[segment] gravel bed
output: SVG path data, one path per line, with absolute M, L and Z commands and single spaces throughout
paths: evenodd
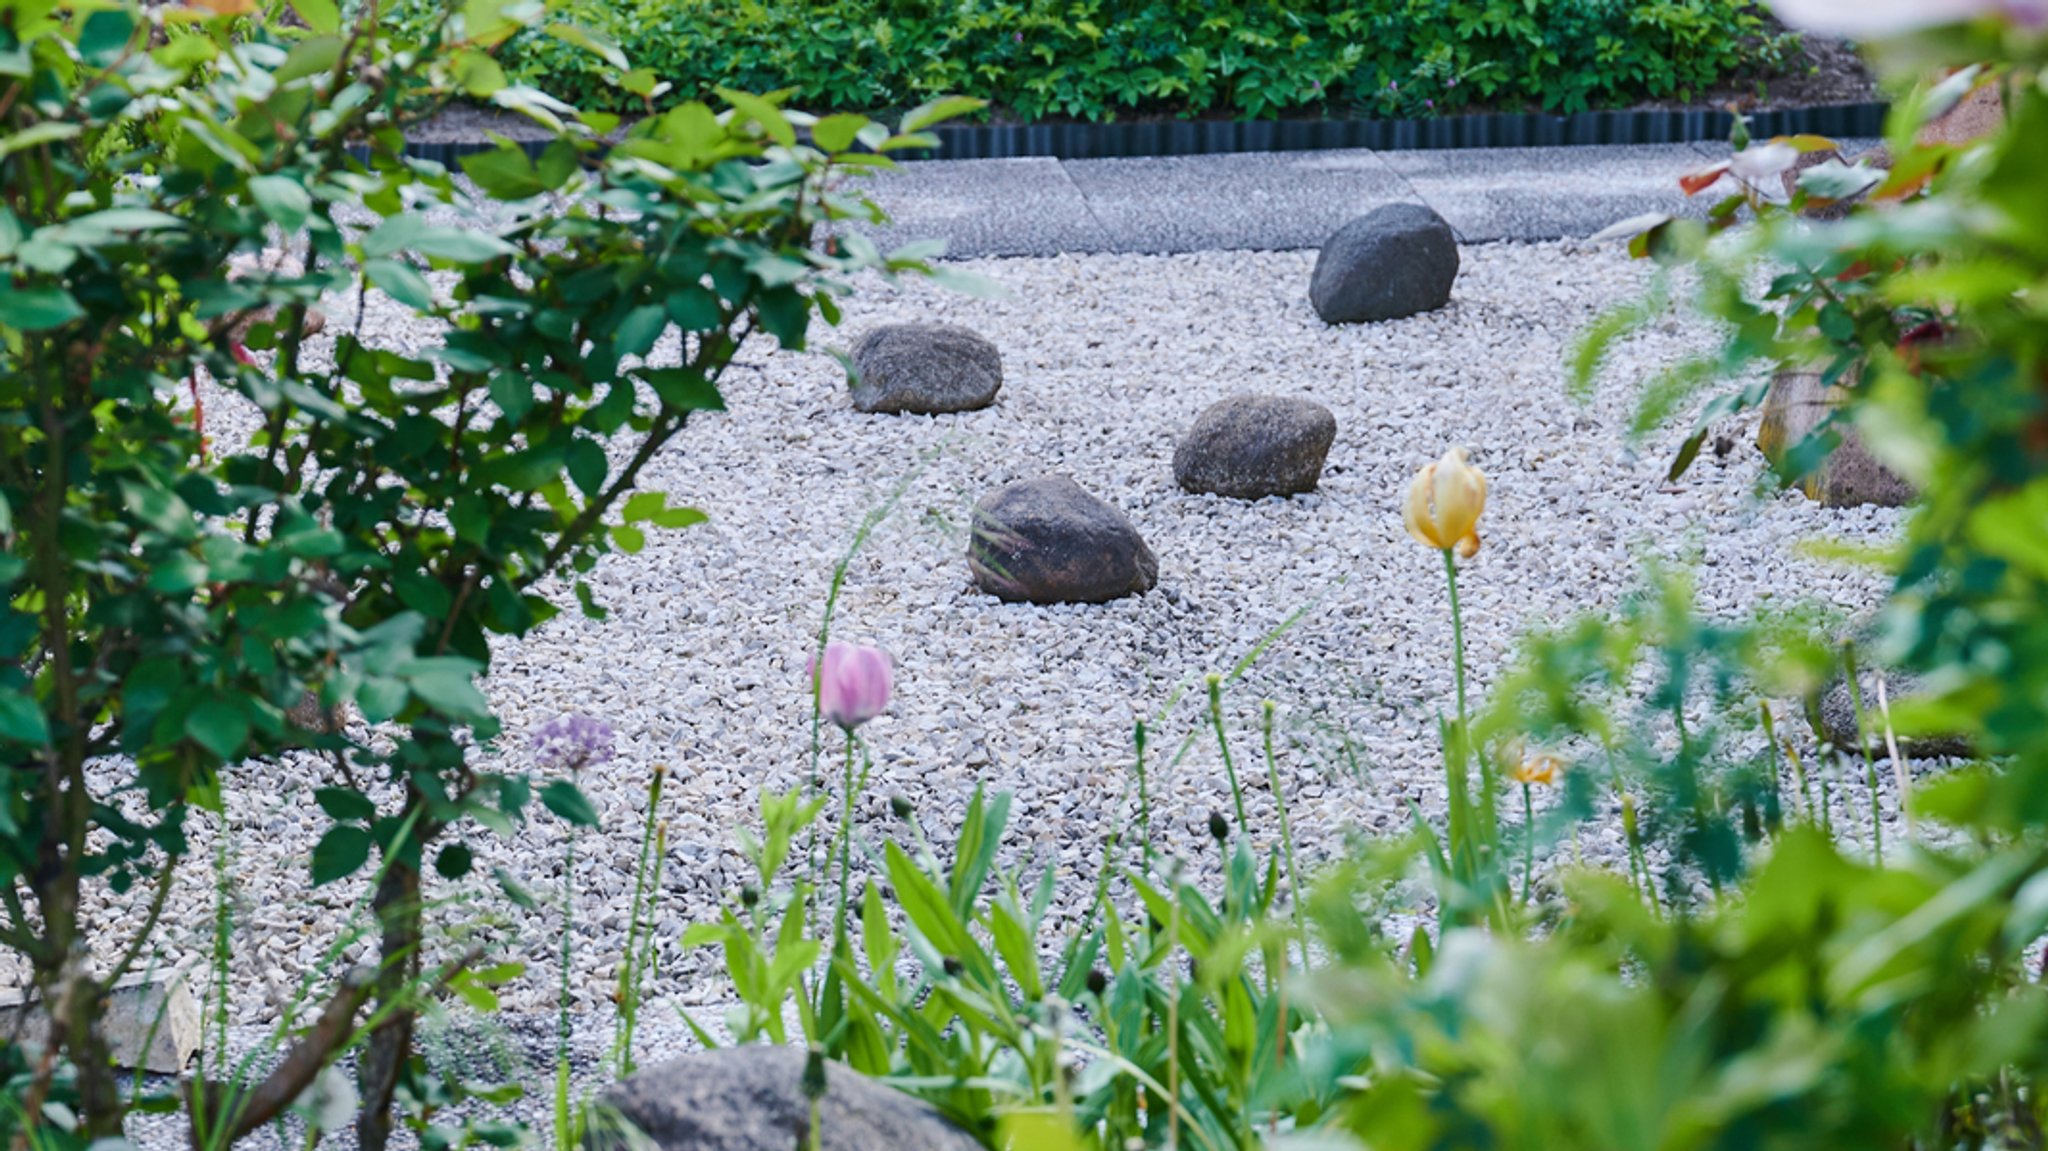
M 1110 255 L 960 264 L 1007 289 L 997 300 L 872 281 L 808 353 L 752 351 L 724 388 L 731 411 L 699 418 L 648 470 L 645 481 L 711 513 L 708 525 L 650 536 L 645 552 L 607 558 L 590 577 L 610 619 L 593 623 L 571 610 L 522 641 L 501 643 L 487 689 L 508 733 L 489 754 L 522 768 L 525 733 L 563 712 L 587 712 L 617 726 L 618 756 L 584 778 L 608 830 L 579 840 L 571 986 L 586 1031 L 605 1026 L 652 768 L 668 765 L 669 854 L 656 916 L 661 955 L 654 1013 L 728 998 L 713 952 L 679 948 L 685 925 L 710 918 L 749 875 L 732 830 L 752 821 L 760 791 L 799 787 L 810 772 L 803 669 L 833 569 L 865 515 L 908 478 L 901 502 L 850 566 L 834 632 L 893 651 L 898 664 L 895 706 L 863 731 L 875 754 L 874 779 L 857 820 L 867 847 L 898 831 L 887 797 L 907 796 L 943 844 L 977 784 L 1015 794 L 1009 861 L 1060 870 L 1056 919 L 1068 923 L 1087 897 L 1104 836 L 1132 821 L 1132 724 L 1156 718 L 1151 795 L 1155 830 L 1175 854 L 1213 864 L 1204 821 L 1230 803 L 1214 740 L 1195 740 L 1177 765 L 1164 760 L 1200 722 L 1200 677 L 1228 670 L 1294 611 L 1309 609 L 1227 692 L 1255 842 L 1272 844 L 1278 825 L 1257 747 L 1259 702 L 1277 704 L 1280 777 L 1306 859 L 1331 856 L 1347 832 L 1392 833 L 1445 804 L 1434 717 L 1451 702 L 1450 633 L 1438 558 L 1405 537 L 1398 508 L 1414 469 L 1460 443 L 1492 482 L 1482 550 L 1460 579 L 1477 690 L 1506 663 L 1526 629 L 1616 604 L 1654 558 L 1691 564 L 1702 604 L 1725 616 L 1809 601 L 1848 614 L 1883 600 L 1881 573 L 1803 557 L 1798 543 L 1822 535 L 1869 544 L 1893 537 L 1900 512 L 1820 509 L 1797 496 L 1761 492 L 1762 464 L 1741 426 L 1725 460 L 1708 453 L 1680 485 L 1663 483 L 1676 435 L 1632 449 L 1625 435 L 1639 380 L 1700 345 L 1707 333 L 1672 318 L 1625 347 L 1590 404 L 1566 396 L 1563 363 L 1574 339 L 1602 307 L 1637 296 L 1651 272 L 1612 248 L 1569 243 L 1470 246 L 1449 308 L 1397 322 L 1332 329 L 1316 319 L 1305 296 L 1314 252 Z M 309 886 L 307 853 L 328 824 L 310 800 L 319 765 L 293 759 L 235 772 L 229 789 L 231 879 L 245 935 L 234 958 L 240 1022 L 268 1022 L 322 956 L 361 888 Z M 1005 605 L 969 586 L 963 534 L 973 500 L 999 483 L 1060 472 L 1129 513 L 1160 559 L 1157 589 L 1097 608 Z M 1174 441 L 1205 405 L 1239 390 L 1307 395 L 1334 410 L 1339 432 L 1317 494 L 1247 503 L 1181 493 L 1171 479 Z M 938 418 L 857 414 L 829 348 L 847 349 L 871 325 L 915 318 L 971 326 L 1003 349 L 1006 383 L 993 409 Z M 502 995 L 508 1012 L 549 1013 L 558 987 L 563 829 L 544 816 L 507 841 L 478 836 L 479 864 L 509 869 L 550 904 L 530 913 L 487 891 L 453 917 L 529 966 Z M 171 962 L 205 954 L 212 894 L 198 867 L 173 896 L 163 947 Z M 421 337 L 373 295 L 364 329 L 371 342 L 403 347 Z M 1583 837 L 1588 859 L 1620 860 L 1619 833 L 1610 828 Z M 353 301 L 333 300 L 322 353 L 353 323 Z M 222 396 L 206 408 L 224 437 L 240 417 Z

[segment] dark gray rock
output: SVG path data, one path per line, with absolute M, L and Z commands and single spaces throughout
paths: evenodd
M 1069 477 L 1040 478 L 1012 483 L 983 498 L 973 509 L 968 563 L 978 586 L 1004 600 L 1040 603 L 1100 603 L 1151 589 L 1157 580 L 1157 561 L 1125 514 L 1087 493 Z
M 629 1122 L 662 1151 L 790 1151 L 806 1145 L 811 1106 L 800 1090 L 807 1055 L 797 1048 L 753 1045 L 692 1054 L 640 1072 L 613 1086 L 602 1097 L 611 1115 Z M 819 1119 L 823 1146 L 839 1151 L 979 1151 L 981 1144 L 932 1108 L 838 1063 L 828 1063 Z M 633 1145 L 618 1132 L 593 1132 L 584 1145 L 594 1149 Z
M 1242 394 L 1231 396 L 1205 409 L 1177 446 L 1173 463 L 1176 481 L 1184 490 L 1254 500 L 1269 495 L 1291 495 L 1314 490 L 1336 433 L 1335 417 L 1325 406 L 1305 398 Z
M 1822 695 L 1818 708 L 1816 739 L 1825 740 L 1854 756 L 1862 754 L 1858 748 L 1855 700 L 1845 678 L 1838 677 Z M 1938 734 L 1909 736 L 1894 732 L 1901 756 L 1908 759 L 1965 758 L 1974 756 L 1974 749 L 1966 736 Z M 1869 745 L 1872 756 L 1881 758 L 1889 756 L 1876 690 L 1876 674 L 1867 671 L 1861 674 L 1863 712 L 1869 723 Z M 1910 674 L 1895 671 L 1884 673 L 1886 701 L 1896 701 L 1921 689 L 1920 679 Z
M 868 332 L 853 348 L 851 393 L 854 406 L 864 412 L 932 414 L 976 410 L 992 404 L 1002 384 L 1001 352 L 985 338 L 963 327 L 936 323 L 888 324 Z
M 1447 303 L 1460 265 L 1456 239 L 1449 225 L 1433 210 L 1421 204 L 1398 203 L 1383 206 L 1346 224 L 1327 240 L 1320 252 L 1311 279 L 1310 300 L 1319 316 L 1328 323 L 1351 323 L 1395 319 L 1435 309 Z

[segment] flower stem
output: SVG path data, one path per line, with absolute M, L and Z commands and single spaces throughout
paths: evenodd
M 1262 704 L 1262 722 L 1263 742 L 1270 787 L 1274 797 L 1291 890 L 1290 902 L 1298 945 L 1302 950 L 1302 966 L 1304 971 L 1308 969 L 1307 936 L 1302 906 L 1304 893 L 1296 863 L 1296 853 L 1289 823 L 1285 797 L 1278 771 L 1273 742 L 1273 726 L 1275 707 L 1272 701 L 1268 700 Z M 1282 947 L 1282 960 L 1284 965 L 1285 951 Z
M 1457 705 L 1461 729 L 1467 726 L 1466 660 L 1461 608 L 1458 594 L 1456 565 L 1453 551 L 1447 548 L 1442 551 L 1448 588 L 1453 630 Z
M 1526 904 L 1530 897 L 1533 884 L 1533 847 L 1535 827 L 1533 811 L 1532 786 L 1524 781 L 1521 785 L 1524 811 L 1523 848 L 1523 886 L 1521 903 Z
M 1249 827 L 1242 791 L 1229 749 L 1220 703 L 1221 676 L 1210 675 L 1207 682 L 1210 718 L 1217 737 L 1235 807 L 1238 828 L 1241 832 Z
M 850 835 L 853 816 L 855 784 L 854 767 L 857 740 L 850 728 L 846 734 L 846 749 L 843 767 L 843 804 L 836 851 L 838 872 L 838 898 L 834 916 L 833 939 L 834 955 L 845 947 L 845 919 L 849 896 Z

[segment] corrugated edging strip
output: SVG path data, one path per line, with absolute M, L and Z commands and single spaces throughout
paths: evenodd
M 1114 124 L 967 125 L 933 128 L 942 145 L 936 152 L 897 154 L 904 159 L 981 159 L 1035 157 L 1063 159 L 1125 158 L 1353 149 L 1388 151 L 1682 143 L 1726 140 L 1733 118 L 1727 110 L 1652 110 L 1586 112 L 1569 115 L 1521 114 L 1471 115 L 1422 120 L 1184 121 Z M 1881 102 L 1771 110 L 1751 114 L 1751 133 L 1759 138 L 1806 133 L 1844 138 L 1882 136 L 1888 105 Z M 451 164 L 460 157 L 492 147 L 485 141 L 407 145 L 407 155 Z M 527 152 L 538 155 L 546 141 L 525 142 Z

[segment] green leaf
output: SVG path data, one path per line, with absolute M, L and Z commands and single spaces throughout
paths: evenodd
M 297 232 L 305 223 L 311 211 L 312 201 L 310 194 L 298 181 L 288 177 L 276 175 L 263 175 L 249 179 L 249 189 L 259 208 L 285 232 Z
M 643 370 L 640 374 L 665 404 L 682 411 L 725 411 L 724 402 L 716 388 L 701 372 L 679 368 Z
M 626 525 L 616 525 L 610 528 L 610 536 L 614 544 L 625 554 L 638 554 L 645 546 L 645 535 L 640 529 Z
M 330 817 L 338 821 L 356 821 L 367 823 L 377 817 L 374 803 L 363 793 L 348 788 L 326 787 L 317 789 L 314 794 L 317 805 Z
M 651 519 L 665 509 L 667 497 L 665 493 L 657 491 L 638 492 L 627 499 L 622 508 L 622 516 L 626 523 L 634 523 Z M 6 530 L 1 525 L 0 530 Z
M 332 0 L 289 0 L 290 6 L 313 32 L 322 36 L 333 36 L 339 31 L 341 22 L 339 10 Z
M 431 285 L 416 269 L 398 260 L 385 258 L 369 260 L 365 265 L 365 274 L 371 284 L 400 303 L 422 312 L 434 310 L 435 302 Z
M 569 780 L 558 779 L 548 782 L 540 791 L 541 801 L 548 810 L 573 825 L 594 828 L 600 826 L 600 818 L 594 806 L 582 790 Z
M 515 905 L 525 910 L 534 910 L 538 908 L 538 901 L 531 892 L 503 867 L 494 868 L 493 874 L 501 890 Z
M 339 825 L 329 829 L 314 847 L 311 860 L 312 877 L 316 886 L 349 877 L 362 868 L 368 860 L 372 845 L 371 834 L 366 828 L 350 825 Z
M 438 853 L 435 863 L 436 870 L 442 877 L 453 880 L 465 877 L 472 869 L 474 862 L 474 855 L 471 849 L 463 843 L 450 843 Z
M 18 289 L 0 278 L 0 325 L 26 332 L 41 331 L 62 326 L 84 315 L 83 310 L 69 292 L 60 287 L 50 286 Z
M 202 702 L 187 714 L 183 726 L 185 733 L 222 761 L 233 761 L 246 745 L 250 730 L 249 720 L 241 707 L 233 701 L 216 696 Z
M 473 681 L 478 667 L 472 660 L 456 657 L 431 657 L 410 660 L 396 669 L 396 674 L 405 679 L 416 697 L 434 709 L 455 718 L 474 719 L 489 716 L 488 702 Z
M 458 263 L 478 263 L 517 253 L 513 246 L 498 237 L 483 232 L 431 226 L 422 215 L 406 214 L 388 218 L 362 240 L 364 256 L 372 259 L 406 251 L 433 258 L 445 259 Z
M 43 121 L 5 138 L 0 140 L 0 159 L 24 149 L 77 137 L 83 130 L 82 126 L 76 123 L 60 121 Z
M 463 170 L 487 194 L 498 200 L 520 200 L 541 194 L 548 189 L 540 176 L 533 160 L 523 149 L 509 143 L 504 143 L 491 150 L 463 156 L 458 161 Z
M 925 875 L 894 842 L 885 843 L 887 871 L 905 915 L 921 934 L 943 953 L 958 958 L 963 957 L 975 950 L 975 946 L 965 927 L 955 915 L 945 893 Z
M 823 151 L 834 153 L 845 151 L 853 145 L 862 129 L 870 123 L 868 118 L 856 114 L 842 113 L 822 118 L 811 129 L 813 143 Z
M 771 140 L 786 147 L 796 143 L 794 128 L 782 111 L 769 101 L 759 96 L 731 89 L 720 87 L 715 92 L 735 110 L 735 117 L 755 122 Z
M 699 509 L 691 507 L 678 507 L 667 509 L 653 517 L 653 523 L 658 527 L 666 529 L 681 529 L 708 522 L 708 515 Z
M 609 462 L 603 447 L 594 439 L 579 437 L 568 444 L 565 463 L 571 479 L 587 498 L 594 499 L 599 495 L 609 474 Z
M 0 738 L 33 745 L 47 744 L 50 737 L 46 721 L 33 695 L 23 691 L 0 691 Z
M 987 106 L 987 101 L 971 97 L 953 96 L 938 99 L 914 109 L 906 115 L 899 126 L 899 134 L 913 133 L 946 120 L 981 110 Z
M 663 306 L 650 304 L 631 310 L 620 322 L 613 335 L 614 351 L 621 357 L 631 356 L 638 357 L 645 356 L 668 325 L 668 316 Z
M 616 42 L 604 35 L 578 26 L 562 23 L 551 23 L 545 27 L 545 32 L 550 36 L 566 44 L 583 49 L 600 57 L 613 68 L 622 72 L 627 71 L 630 66 L 626 57 Z

